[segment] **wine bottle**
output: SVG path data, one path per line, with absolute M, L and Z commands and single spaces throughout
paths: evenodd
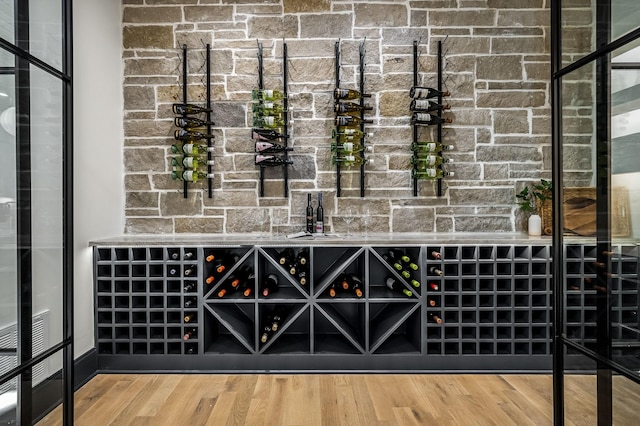
M 373 123 L 373 120 L 363 119 L 362 118 L 348 115 L 339 115 L 335 117 L 335 126 L 358 126 L 364 123 Z
M 437 291 L 439 290 L 439 286 L 438 284 L 434 282 L 430 282 L 429 285 L 429 289 L 433 291 Z
M 283 323 L 287 315 L 287 311 L 285 307 L 281 305 L 277 305 L 273 312 L 271 319 L 271 323 L 272 323 L 271 327 L 272 331 L 276 332 L 280 327 Z
M 313 233 L 314 229 L 313 212 L 313 208 L 311 198 L 311 193 L 308 193 L 307 200 L 308 201 L 306 209 L 306 231 L 309 233 Z
M 209 152 L 214 152 L 214 147 L 212 146 L 210 147 L 205 144 L 196 144 L 186 143 L 184 144 L 175 144 L 171 145 L 171 150 L 173 154 L 180 154 L 192 156 L 196 156 Z
M 372 150 L 370 146 L 364 147 L 359 143 L 345 142 L 340 143 L 331 143 L 331 151 L 341 154 L 352 154 L 358 152 L 362 152 L 364 151 L 371 152 Z
M 261 103 L 254 103 L 252 106 L 252 112 L 256 114 L 263 115 L 268 115 L 281 114 L 285 112 L 284 108 L 281 104 L 275 103 L 271 101 L 266 101 Z
M 438 260 L 442 259 L 442 257 L 441 253 L 435 250 L 433 250 L 430 252 L 430 256 L 432 259 L 436 259 Z
M 346 89 L 336 88 L 334 91 L 334 99 L 339 100 L 351 100 L 355 99 L 371 97 L 371 94 L 363 94 L 358 91 L 350 89 Z
M 411 278 L 411 274 L 410 272 L 406 270 L 403 270 L 399 272 L 404 278 L 409 279 Z
M 318 206 L 316 210 L 316 225 L 315 232 L 319 234 L 323 234 L 324 232 L 324 213 L 322 203 L 322 193 L 318 193 Z
M 263 100 L 267 101 L 280 100 L 285 98 L 284 93 L 278 90 L 268 90 L 252 89 L 252 100 Z
M 278 263 L 283 266 L 288 265 L 293 263 L 295 256 L 295 254 L 292 248 L 284 248 L 278 255 Z
M 328 292 L 329 296 L 333 298 L 334 297 L 335 297 L 337 293 L 336 291 L 337 285 L 334 281 L 329 287 Z
M 292 160 L 285 160 L 284 158 L 272 155 L 263 155 L 259 154 L 255 156 L 255 165 L 275 167 L 278 166 L 282 166 L 286 164 L 293 164 Z
M 431 266 L 430 268 L 429 266 L 428 273 L 431 275 L 444 276 L 444 272 L 437 267 L 435 266 Z
M 443 97 L 450 96 L 450 92 L 446 91 L 440 91 L 434 88 L 419 86 L 412 86 L 409 94 L 411 98 L 422 98 L 427 99 L 441 96 Z
M 173 180 L 185 181 L 196 182 L 203 179 L 214 179 L 214 173 L 207 173 L 203 171 L 190 170 L 186 170 L 181 172 L 176 171 L 172 171 L 171 176 Z
M 289 137 L 287 135 L 280 133 L 275 130 L 271 129 L 253 128 L 251 134 L 252 139 L 262 141 L 273 141 L 279 139 L 284 139 Z
M 452 120 L 449 118 L 445 118 L 435 115 L 427 113 L 414 112 L 410 121 L 414 124 L 430 125 L 434 125 L 444 123 L 452 123 Z
M 423 153 L 434 154 L 443 151 L 453 150 L 455 146 L 451 145 L 445 145 L 441 143 L 437 142 L 420 142 L 416 143 L 411 143 L 411 150 L 417 153 Z
M 433 168 L 445 163 L 450 163 L 454 161 L 449 159 L 444 159 L 443 157 L 436 155 L 428 155 L 424 157 L 418 157 L 412 156 L 411 161 L 412 165 L 413 165 L 420 169 L 424 169 Z
M 304 266 L 308 263 L 308 259 L 309 253 L 307 249 L 301 249 L 298 253 L 297 257 L 296 258 L 296 264 Z
M 192 338 L 196 338 L 197 336 L 197 330 L 196 328 L 192 328 L 185 332 L 183 339 L 186 341 L 191 339 Z
M 361 279 L 356 275 L 351 275 L 350 278 L 352 285 L 352 290 L 356 296 L 357 297 L 362 297 L 363 295 L 363 285 Z
M 196 314 L 195 312 L 191 312 L 191 313 L 186 314 L 183 319 L 185 323 L 191 322 L 195 320 L 196 316 Z
M 188 283 L 184 285 L 183 290 L 184 293 L 187 293 L 192 292 L 196 290 L 196 283 L 194 282 L 188 282 Z
M 205 261 L 208 263 L 209 263 L 216 259 L 216 258 L 215 254 L 211 253 L 205 257 Z
M 270 324 L 266 324 L 263 328 L 263 332 L 260 339 L 261 343 L 266 343 L 269 339 L 273 333 L 273 331 Z
M 215 280 L 215 275 L 210 275 L 205 279 L 205 283 L 209 285 L 213 283 Z
M 431 298 L 427 298 L 427 302 L 429 306 L 434 307 L 438 306 L 437 305 L 437 303 L 435 299 Z
M 417 271 L 419 268 L 417 264 L 415 264 L 407 254 L 401 250 L 395 249 L 389 249 L 388 253 L 389 257 L 393 259 L 397 262 L 399 261 L 402 265 L 406 266 L 412 270 Z
M 365 111 L 373 110 L 373 107 L 369 105 L 362 106 L 356 103 L 350 102 L 337 102 L 334 107 L 334 111 L 338 113 L 358 112 Z
M 414 279 L 412 279 L 410 280 L 411 286 L 412 284 L 415 288 L 419 288 L 421 284 L 420 283 L 420 282 Z
M 209 134 L 204 133 L 197 131 L 191 131 L 186 129 L 177 129 L 174 133 L 174 137 L 176 140 L 187 141 L 194 141 L 204 139 L 212 139 L 216 136 Z
M 405 288 L 403 284 L 392 277 L 387 277 L 385 281 L 385 285 L 391 290 L 395 292 L 403 294 L 408 297 L 410 297 L 414 294 L 409 290 Z
M 301 285 L 306 285 L 307 283 L 307 279 L 308 273 L 307 269 L 302 268 L 301 270 L 300 267 L 297 271 L 296 277 L 298 281 Z
M 438 179 L 442 178 L 446 176 L 455 176 L 454 172 L 447 172 L 441 169 L 431 168 L 430 169 L 420 170 L 422 171 L 412 170 L 412 177 L 420 179 Z
M 190 265 L 184 269 L 183 274 L 185 276 L 197 275 L 197 270 L 196 265 Z
M 197 303 L 197 299 L 195 298 L 190 298 L 186 300 L 185 299 L 183 307 L 186 308 L 195 307 Z
M 348 155 L 332 155 L 332 165 L 339 165 L 343 167 L 359 166 L 365 164 L 370 164 L 374 163 L 374 158 L 364 158 L 360 155 L 356 156 L 347 154 Z
M 427 99 L 412 99 L 410 106 L 410 110 L 416 112 L 427 112 L 436 111 L 447 110 L 451 108 L 448 104 L 444 105 L 431 101 Z
M 195 255 L 194 252 L 190 251 L 186 251 L 183 256 L 183 260 L 187 260 L 192 258 Z
M 197 114 L 207 112 L 212 112 L 212 110 L 207 108 L 191 104 L 174 103 L 172 106 L 173 113 L 182 115 L 189 114 Z
M 174 124 L 179 127 L 186 129 L 200 128 L 216 124 L 213 122 L 207 121 L 196 118 L 188 117 L 174 117 Z
M 293 148 L 284 146 L 284 145 L 272 143 L 273 142 L 255 142 L 255 152 L 264 154 L 284 152 L 285 151 L 293 151 Z
M 271 129 L 282 128 L 285 124 L 284 118 L 280 116 L 268 116 L 254 116 L 253 121 L 253 127 L 261 127 Z
M 203 157 L 194 157 L 186 156 L 184 157 L 173 157 L 171 163 L 173 167 L 182 167 L 192 169 L 196 169 L 206 165 L 214 165 L 214 160 L 208 160 Z
M 341 290 L 347 291 L 351 288 L 351 284 L 346 274 L 342 274 L 339 279 L 340 285 L 340 287 L 343 289 Z
M 263 297 L 267 297 L 278 290 L 278 278 L 276 274 L 270 273 L 263 282 L 260 290 Z
M 370 137 L 373 135 L 370 133 L 363 133 L 359 128 L 343 127 L 337 128 L 339 129 L 333 128 L 332 131 L 332 138 L 338 142 L 343 141 L 356 141 L 360 140 L 365 137 Z
M 382 256 L 384 260 L 393 266 L 397 271 L 401 271 L 404 269 L 403 265 L 392 257 L 387 254 L 383 254 Z
M 432 313 L 430 313 L 428 314 L 431 321 L 435 323 L 440 324 L 443 322 L 441 318 L 437 315 Z

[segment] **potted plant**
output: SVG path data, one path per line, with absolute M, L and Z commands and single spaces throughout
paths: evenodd
M 542 233 L 542 227 L 541 218 L 539 214 L 540 207 L 544 201 L 552 198 L 552 182 L 544 179 L 541 179 L 539 184 L 533 184 L 531 187 L 527 186 L 518 194 L 515 195 L 518 200 L 518 204 L 523 211 L 532 213 L 529 218 L 528 223 L 528 232 L 530 236 L 540 236 Z

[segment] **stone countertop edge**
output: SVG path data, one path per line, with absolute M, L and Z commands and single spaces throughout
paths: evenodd
M 368 245 L 414 245 L 481 244 L 529 244 L 552 245 L 552 236 L 531 237 L 524 233 L 385 233 L 381 234 L 358 235 L 330 234 L 323 236 L 289 238 L 285 235 L 268 235 L 264 238 L 256 234 L 137 234 L 123 235 L 89 241 L 88 246 L 158 246 L 163 245 L 216 246 L 235 245 L 268 246 L 303 246 Z

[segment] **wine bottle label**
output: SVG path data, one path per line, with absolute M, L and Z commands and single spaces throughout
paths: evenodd
M 416 99 L 413 103 L 414 110 L 415 109 L 429 109 L 433 104 L 429 100 L 425 99 Z
M 183 179 L 187 181 L 193 181 L 194 179 L 194 175 L 195 175 L 194 171 L 186 171 L 184 172 L 183 173 Z
M 262 108 L 265 109 L 273 109 L 274 107 L 274 103 L 272 102 L 265 102 L 262 104 Z
M 264 116 L 263 119 L 264 123 L 269 126 L 273 126 L 275 122 L 275 117 L 273 116 Z
M 432 115 L 427 113 L 415 113 L 415 120 L 418 121 L 423 121 L 427 122 L 428 121 L 432 121 Z
M 189 168 L 195 168 L 194 163 L 194 157 L 187 157 L 183 158 L 183 163 L 184 167 Z
M 322 233 L 324 232 L 324 228 L 323 221 L 316 220 L 316 233 Z
M 424 172 L 428 177 L 436 177 L 438 173 L 438 169 L 432 168 L 428 168 L 430 169 L 425 169 Z
M 263 90 L 263 98 L 266 99 L 272 99 L 273 97 L 273 90 Z
M 353 151 L 354 146 L 353 143 L 349 142 L 345 143 L 343 143 L 342 148 L 343 150 L 348 151 Z
M 426 88 L 415 88 L 412 96 L 418 98 L 425 98 L 429 96 L 430 92 L 430 90 Z
M 347 135 L 352 135 L 356 133 L 357 131 L 357 129 L 353 129 L 345 128 L 343 131 L 344 134 Z
M 429 166 L 433 166 L 435 165 L 437 160 L 437 156 L 433 155 L 430 155 L 425 158 L 425 163 Z

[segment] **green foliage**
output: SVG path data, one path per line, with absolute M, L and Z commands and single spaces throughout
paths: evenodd
M 538 203 L 541 203 L 548 199 L 552 199 L 552 182 L 541 178 L 540 184 L 535 184 L 531 186 L 531 190 L 528 185 L 518 194 L 515 195 L 518 200 L 518 204 L 523 211 L 529 212 L 533 212 L 537 210 L 536 207 Z

